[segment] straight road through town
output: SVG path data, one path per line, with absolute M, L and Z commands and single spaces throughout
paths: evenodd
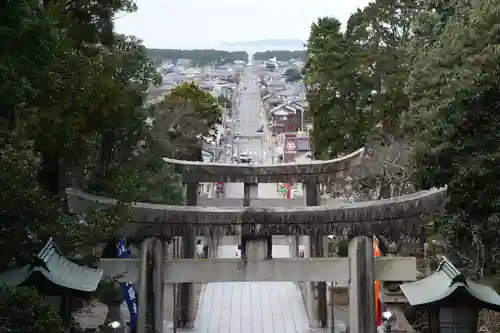
M 296 283 L 290 282 L 275 282 L 271 283 L 255 282 L 211 283 L 206 285 L 200 299 L 195 326 L 197 333 L 303 333 L 308 331 L 308 320 L 302 296 Z M 259 109 L 260 101 L 260 88 L 255 83 L 252 72 L 252 66 L 245 69 L 240 86 L 246 86 L 240 92 L 240 101 L 238 111 L 234 112 L 235 122 L 234 134 L 239 133 L 239 141 L 235 148 L 250 154 L 254 163 L 272 163 L 271 148 L 271 143 L 264 140 L 267 129 Z M 264 199 L 280 199 L 284 201 L 275 184 L 259 184 L 258 197 Z M 243 183 L 227 183 L 225 187 L 225 198 L 243 198 Z M 217 254 L 219 258 L 234 258 L 240 255 L 236 245 L 219 245 Z M 274 245 L 273 250 L 273 257 L 288 257 L 290 253 L 289 245 Z M 263 126 L 264 133 L 257 132 Z
M 238 109 L 233 116 L 235 119 L 235 127 L 233 131 L 234 135 L 239 134 L 239 138 L 235 138 L 237 143 L 234 145 L 236 152 L 239 150 L 248 153 L 252 158 L 252 163 L 272 164 L 273 160 L 272 151 L 272 142 L 266 139 L 268 131 L 267 124 L 260 111 L 260 88 L 255 82 L 253 75 L 253 68 L 249 65 L 245 70 L 240 85 L 247 87 L 239 92 L 240 96 L 240 101 Z M 282 198 L 281 194 L 277 190 L 276 184 L 259 184 L 258 195 L 261 199 Z M 225 198 L 243 198 L 243 183 L 229 183 L 225 185 Z M 263 132 L 257 132 L 262 127 Z

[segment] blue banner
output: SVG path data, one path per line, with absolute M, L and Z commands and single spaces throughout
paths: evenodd
M 138 314 L 137 309 L 136 290 L 134 284 L 128 282 L 126 283 L 120 283 L 123 292 L 124 298 L 127 304 L 130 314 L 130 321 L 132 333 L 136 331 L 137 319 Z M 119 241 L 117 245 L 117 256 L 123 259 L 127 259 L 131 258 L 130 248 L 126 245 L 126 240 L 123 236 Z

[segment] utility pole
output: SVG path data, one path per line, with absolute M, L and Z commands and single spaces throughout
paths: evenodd
M 272 160 L 272 164 L 276 163 L 275 162 L 275 139 L 273 134 L 271 132 L 270 140 L 271 138 L 271 150 Z
M 236 131 L 235 124 L 236 126 L 235 119 L 236 117 L 239 112 L 237 102 L 237 97 L 239 85 L 239 82 L 236 82 L 236 87 L 233 91 L 231 95 L 231 99 L 232 115 L 231 120 L 232 118 L 232 133 L 231 148 L 232 152 L 231 156 L 231 160 L 232 162 L 232 158 L 235 154 L 235 143 Z M 237 157 L 239 160 L 239 153 L 237 153 Z
M 264 164 L 264 144 L 265 138 L 264 133 L 261 133 L 261 152 L 260 157 L 261 155 L 261 159 L 260 163 L 263 164 Z
M 227 124 L 228 110 L 229 112 L 228 106 L 228 102 L 229 98 L 228 93 L 228 86 L 224 86 L 223 93 L 225 105 L 224 106 L 225 108 L 223 116 L 223 127 L 224 141 L 224 145 L 221 150 L 222 150 L 223 156 L 227 156 Z M 220 143 L 221 145 L 222 143 L 222 139 Z

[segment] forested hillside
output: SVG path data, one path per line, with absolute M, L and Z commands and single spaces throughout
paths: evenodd
M 263 52 L 257 52 L 253 55 L 253 59 L 260 61 L 266 61 L 272 58 L 276 58 L 277 61 L 288 61 L 291 59 L 298 59 L 304 61 L 307 59 L 306 51 L 301 51 L 279 50 L 270 50 Z
M 164 60 L 171 60 L 175 62 L 179 59 L 190 59 L 192 66 L 219 65 L 240 60 L 246 63 L 248 62 L 248 54 L 244 51 L 236 51 L 232 52 L 228 51 L 208 49 L 194 50 L 168 49 L 148 49 L 147 52 L 149 58 L 153 60 L 154 63 L 159 63 Z

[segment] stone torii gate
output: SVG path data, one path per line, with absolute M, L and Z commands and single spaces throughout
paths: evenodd
M 140 203 L 133 204 L 134 222 L 126 225 L 119 232 L 119 236 L 146 238 L 180 237 L 182 246 L 181 259 L 156 260 L 154 277 L 165 283 L 181 283 L 179 298 L 181 309 L 180 319 L 185 329 L 194 326 L 196 304 L 192 283 L 251 281 L 308 281 L 306 306 L 311 327 L 327 327 L 326 281 L 333 281 L 339 285 L 349 285 L 350 319 L 350 331 L 356 333 L 375 332 L 374 279 L 393 282 L 416 280 L 416 263 L 413 257 L 373 258 L 373 245 L 368 235 L 381 235 L 397 243 L 402 235 L 414 237 L 420 233 L 420 217 L 439 209 L 444 201 L 445 189 L 435 189 L 389 199 L 324 206 L 320 206 L 319 183 L 346 176 L 346 171 L 362 163 L 363 148 L 345 157 L 326 161 L 312 161 L 305 164 L 254 165 L 191 162 L 165 159 L 181 175 L 186 186 L 186 206 L 174 206 Z M 306 190 L 306 207 L 292 208 L 252 209 L 251 198 L 256 198 L 258 183 L 303 182 Z M 143 333 L 145 324 L 146 252 L 151 246 L 143 245 L 140 259 L 102 259 L 101 264 L 106 276 L 120 276 L 122 281 L 141 281 L 138 333 Z M 241 208 L 196 207 L 198 200 L 198 186 L 199 182 L 244 182 L 244 197 Z M 210 238 L 212 246 L 216 246 L 218 236 L 241 236 L 242 259 L 219 259 L 195 260 L 196 235 Z M 301 236 L 299 242 L 308 247 L 312 258 L 272 259 L 272 235 Z M 117 203 L 114 199 L 94 196 L 75 189 L 67 189 L 68 202 L 71 212 L 84 213 L 91 207 L 111 207 Z M 349 258 L 324 258 L 324 240 L 326 235 L 347 235 L 354 238 L 349 244 Z M 155 328 L 161 330 L 163 288 L 159 282 L 155 285 Z M 157 243 L 155 250 L 163 258 L 164 249 Z M 298 254 L 298 241 L 292 253 Z

